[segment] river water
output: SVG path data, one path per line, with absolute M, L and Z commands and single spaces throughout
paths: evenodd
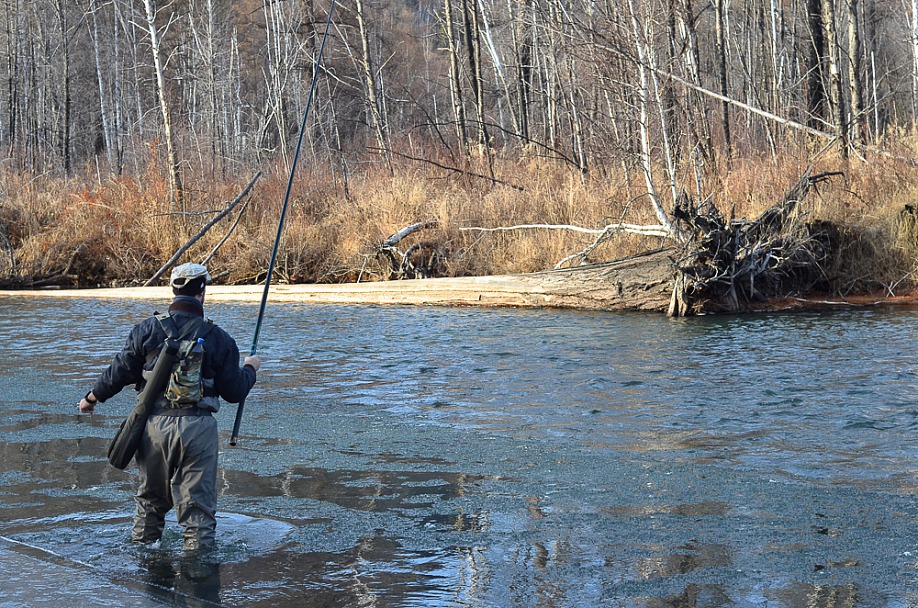
M 914 606 L 918 603 L 918 513 L 914 435 L 918 429 L 918 358 L 913 337 L 918 311 L 873 309 L 827 313 L 670 319 L 653 315 L 531 310 L 269 305 L 259 347 L 264 367 L 248 400 L 238 447 L 226 444 L 236 406 L 226 405 L 219 415 L 222 436 L 217 552 L 206 558 L 182 556 L 180 531 L 173 518 L 160 545 L 142 548 L 128 542 L 135 470 L 117 471 L 104 459 L 107 443 L 133 404 L 130 388 L 87 417 L 75 405 L 121 345 L 132 324 L 152 312 L 154 302 L 0 298 L 0 457 L 0 607 L 47 606 L 517 607 Z M 214 303 L 207 312 L 247 350 L 258 305 Z

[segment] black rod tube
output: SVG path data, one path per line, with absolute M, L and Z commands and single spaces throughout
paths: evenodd
M 303 116 L 297 144 L 291 166 L 289 177 L 268 269 L 256 324 L 254 335 L 250 352 L 250 356 L 256 353 L 258 340 L 264 316 L 270 286 L 279 246 L 297 164 L 304 136 L 317 82 L 326 42 L 336 1 L 332 0 L 328 14 L 324 32 L 315 66 L 306 106 Z M 237 443 L 245 402 L 244 398 L 238 405 L 233 429 L 229 445 L 235 446 Z

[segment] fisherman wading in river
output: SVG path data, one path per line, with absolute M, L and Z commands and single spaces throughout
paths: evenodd
M 79 404 L 81 413 L 92 413 L 96 404 L 108 400 L 131 383 L 141 392 L 149 380 L 154 385 L 157 360 L 169 345 L 174 345 L 170 354 L 176 362 L 160 374 L 166 388 L 149 397 L 149 411 L 139 418 L 135 458 L 140 472 L 132 534 L 132 541 L 147 543 L 158 541 L 162 535 L 167 512 L 174 507 L 178 521 L 184 528 L 185 550 L 210 549 L 215 542 L 216 481 L 218 458 L 218 427 L 213 414 L 219 410 L 221 398 L 233 404 L 243 401 L 254 384 L 261 359 L 256 355 L 247 356 L 240 368 L 238 346 L 231 336 L 204 316 L 203 302 L 209 274 L 205 266 L 188 263 L 176 267 L 171 274 L 171 284 L 175 297 L 166 314 L 153 316 L 132 328 L 125 345 Z

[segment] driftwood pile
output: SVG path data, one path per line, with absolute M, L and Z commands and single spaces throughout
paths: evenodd
M 435 277 L 442 271 L 445 260 L 445 255 L 440 244 L 435 242 L 422 241 L 413 244 L 404 251 L 397 245 L 408 236 L 424 230 L 436 228 L 439 222 L 433 220 L 411 224 L 394 233 L 376 247 L 375 254 L 377 259 L 381 258 L 387 261 L 390 270 L 387 280 L 416 279 L 425 279 Z

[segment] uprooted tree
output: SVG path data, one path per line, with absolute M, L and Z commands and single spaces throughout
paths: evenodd
M 812 222 L 799 204 L 816 185 L 839 173 L 805 174 L 778 202 L 753 220 L 725 217 L 711 201 L 695 204 L 685 196 L 678 197 L 665 225 L 644 226 L 616 223 L 594 230 L 575 226 L 534 224 L 492 228 L 468 227 L 459 230 L 488 232 L 536 229 L 572 230 L 596 235 L 596 239 L 584 250 L 565 258 L 552 270 L 506 278 L 505 292 L 516 294 L 491 303 L 527 305 L 533 302 L 563 307 L 648 310 L 664 311 L 675 317 L 709 313 L 746 311 L 773 300 L 825 288 L 829 280 L 825 269 L 834 256 L 839 240 L 838 228 L 826 222 Z M 438 226 L 435 221 L 419 222 L 399 230 L 376 247 L 374 256 L 389 261 L 391 279 L 428 278 L 437 274 L 431 264 L 436 250 L 442 255 L 442 244 L 419 242 L 404 249 L 399 246 L 407 237 Z M 593 263 L 590 256 L 599 245 L 621 231 L 665 237 L 665 248 L 609 262 Z
M 837 232 L 831 224 L 808 222 L 805 214 L 800 212 L 799 204 L 814 185 L 839 173 L 825 173 L 814 175 L 807 173 L 785 195 L 782 200 L 753 220 L 734 220 L 727 218 L 709 201 L 694 208 L 685 198 L 678 199 L 673 211 L 676 229 L 682 243 L 674 257 L 674 288 L 668 312 L 669 316 L 683 316 L 708 312 L 736 312 L 748 310 L 758 302 L 811 290 L 825 280 L 823 269 L 837 243 Z

